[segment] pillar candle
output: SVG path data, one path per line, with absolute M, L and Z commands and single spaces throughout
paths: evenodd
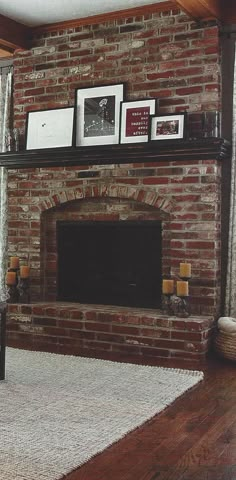
M 165 280 L 163 280 L 162 285 L 162 293 L 165 294 L 173 294 L 174 292 L 174 280 L 169 279 L 169 280 L 167 279 Z
M 6 284 L 9 285 L 15 285 L 16 283 L 16 272 L 14 272 L 10 271 L 12 272 L 7 272 L 6 275 Z
M 189 263 L 180 263 L 180 277 L 183 278 L 190 278 L 191 276 L 191 264 Z
M 17 269 L 19 268 L 19 257 L 15 256 L 11 257 L 10 258 L 10 268 Z
M 189 294 L 189 285 L 187 281 L 177 281 L 177 296 L 188 296 Z
M 28 265 L 24 265 L 20 267 L 20 277 L 23 278 L 28 278 L 30 273 L 30 267 Z

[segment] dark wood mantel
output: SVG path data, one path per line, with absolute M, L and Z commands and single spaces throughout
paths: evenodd
M 222 160 L 228 157 L 230 152 L 230 144 L 223 139 L 217 138 L 204 139 L 187 141 L 158 141 L 142 144 L 125 144 L 87 147 L 75 147 L 46 149 L 1 153 L 0 156 L 0 166 L 10 169 L 33 168 L 67 166 L 120 164 L 168 161 L 180 161 L 203 160 L 211 158 Z

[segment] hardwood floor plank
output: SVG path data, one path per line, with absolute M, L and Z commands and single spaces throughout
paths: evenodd
M 221 467 L 219 466 L 200 466 L 198 467 L 192 467 L 189 469 L 187 469 L 181 480 L 235 480 L 236 476 L 236 467 L 234 466 Z
M 213 358 L 204 370 L 205 378 L 203 382 L 174 402 L 174 404 L 141 427 L 137 429 L 72 473 L 66 476 L 64 480 L 236 480 L 236 364 Z

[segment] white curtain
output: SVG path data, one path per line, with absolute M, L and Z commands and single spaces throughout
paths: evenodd
M 7 265 L 7 171 L 4 167 L 0 167 L 0 303 L 5 302 L 7 297 L 6 294 L 5 277 Z M 2 152 L 6 151 L 6 140 L 7 130 L 12 127 L 12 90 L 13 72 L 12 67 L 3 67 L 0 71 L 0 151 Z
M 230 207 L 229 230 L 228 260 L 227 275 L 226 290 L 225 313 L 228 316 L 236 317 L 236 57 L 235 55 L 234 74 L 233 97 L 232 133 L 232 154 L 231 177 L 231 186 Z

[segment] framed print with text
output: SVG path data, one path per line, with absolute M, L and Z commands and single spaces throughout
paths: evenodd
M 115 144 L 119 143 L 120 109 L 120 104 L 123 100 L 124 94 L 124 83 L 105 86 L 96 86 L 87 88 L 77 89 L 76 94 L 76 146 L 85 146 L 98 145 Z
M 156 99 L 143 99 L 135 101 L 125 101 L 121 103 L 120 128 L 120 143 L 131 143 L 146 142 L 148 141 L 149 121 L 150 115 L 156 114 Z
M 74 118 L 74 107 L 64 107 L 47 110 L 30 111 L 27 115 L 26 132 L 26 150 L 50 148 L 63 147 L 71 147 L 73 144 Z

